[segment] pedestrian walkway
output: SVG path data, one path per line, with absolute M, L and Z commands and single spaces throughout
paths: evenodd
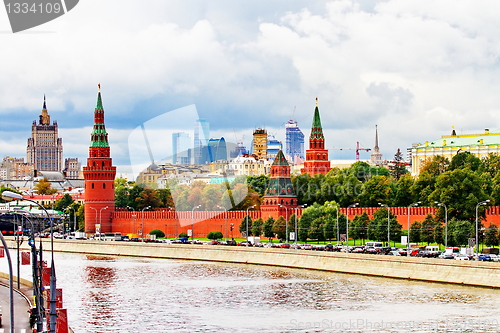
M 29 304 L 28 300 L 33 291 L 28 287 L 21 284 L 20 289 L 21 294 L 15 291 L 14 294 L 14 317 L 15 320 L 14 333 L 23 333 L 30 332 L 29 317 L 30 304 Z M 2 328 L 0 328 L 0 333 L 10 333 L 10 308 L 9 283 L 9 279 L 0 278 L 0 310 L 2 314 Z M 14 287 L 17 291 L 17 283 L 14 281 Z

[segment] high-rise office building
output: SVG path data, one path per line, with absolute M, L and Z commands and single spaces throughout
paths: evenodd
M 189 134 L 184 132 L 172 133 L 172 152 L 173 150 L 172 159 L 172 164 L 190 164 L 191 157 L 190 154 L 191 150 L 190 149 L 191 145 L 190 138 Z
M 292 161 L 296 161 L 298 157 L 300 159 L 304 159 L 304 135 L 298 126 L 298 122 L 291 119 L 285 124 L 286 132 L 286 146 L 285 155 Z
M 57 171 L 61 172 L 63 169 L 63 153 L 62 138 L 58 138 L 58 125 L 56 121 L 50 124 L 50 116 L 47 111 L 45 96 L 44 98 L 43 108 L 37 125 L 36 119 L 32 125 L 32 137 L 28 139 L 27 150 L 27 163 L 30 163 L 34 165 L 34 169 L 40 171 Z
M 224 137 L 223 137 L 219 139 L 212 138 L 209 140 L 208 145 L 209 162 L 211 162 L 223 160 L 227 160 L 227 150 L 226 143 Z
M 269 135 L 268 137 L 267 150 L 267 158 L 271 160 L 274 160 L 277 155 L 279 151 L 282 151 L 282 142 L 276 139 L 273 135 Z
M 259 128 L 254 131 L 253 135 L 252 154 L 256 155 L 258 160 L 259 159 L 267 159 L 267 132 L 265 129 L 261 129 Z
M 208 121 L 200 118 L 196 121 L 194 131 L 194 164 L 206 164 L 208 156 L 206 155 L 207 149 L 202 149 L 208 145 L 208 141 L 210 137 L 210 126 Z

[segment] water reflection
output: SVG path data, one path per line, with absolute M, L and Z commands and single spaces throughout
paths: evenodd
M 370 332 L 498 332 L 500 327 L 492 321 L 499 320 L 500 290 L 477 288 L 350 275 L 266 267 L 170 260 L 149 260 L 118 257 L 113 260 L 88 260 L 83 256 L 67 254 L 57 254 L 58 272 L 58 283 L 63 287 L 70 323 L 76 333 L 137 332 Z M 374 324 L 382 322 L 391 326 L 379 327 Z M 484 325 L 488 319 L 493 325 Z M 395 323 L 406 324 L 398 328 Z M 472 326 L 473 322 L 484 326 Z

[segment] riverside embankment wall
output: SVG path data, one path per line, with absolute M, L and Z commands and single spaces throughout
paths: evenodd
M 127 256 L 207 261 L 274 266 L 307 269 L 405 279 L 434 282 L 448 283 L 487 287 L 500 288 L 500 263 L 493 262 L 463 261 L 448 260 L 431 258 L 414 258 L 374 255 L 331 252 L 322 252 L 287 249 L 240 247 L 201 245 L 194 245 L 149 243 L 61 240 L 54 240 L 54 251 L 98 255 Z M 43 248 L 50 249 L 50 243 L 46 243 Z

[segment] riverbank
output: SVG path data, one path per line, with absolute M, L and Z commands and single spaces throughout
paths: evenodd
M 500 288 L 500 263 L 492 262 L 468 261 L 460 261 L 430 258 L 415 258 L 332 252 L 322 252 L 287 249 L 264 248 L 200 245 L 149 243 L 139 243 L 131 242 L 60 240 L 56 239 L 54 243 L 54 251 L 61 252 L 100 255 L 124 256 L 208 261 L 262 265 L 306 269 L 384 277 L 485 287 Z M 44 249 L 50 249 L 50 240 L 45 240 Z

